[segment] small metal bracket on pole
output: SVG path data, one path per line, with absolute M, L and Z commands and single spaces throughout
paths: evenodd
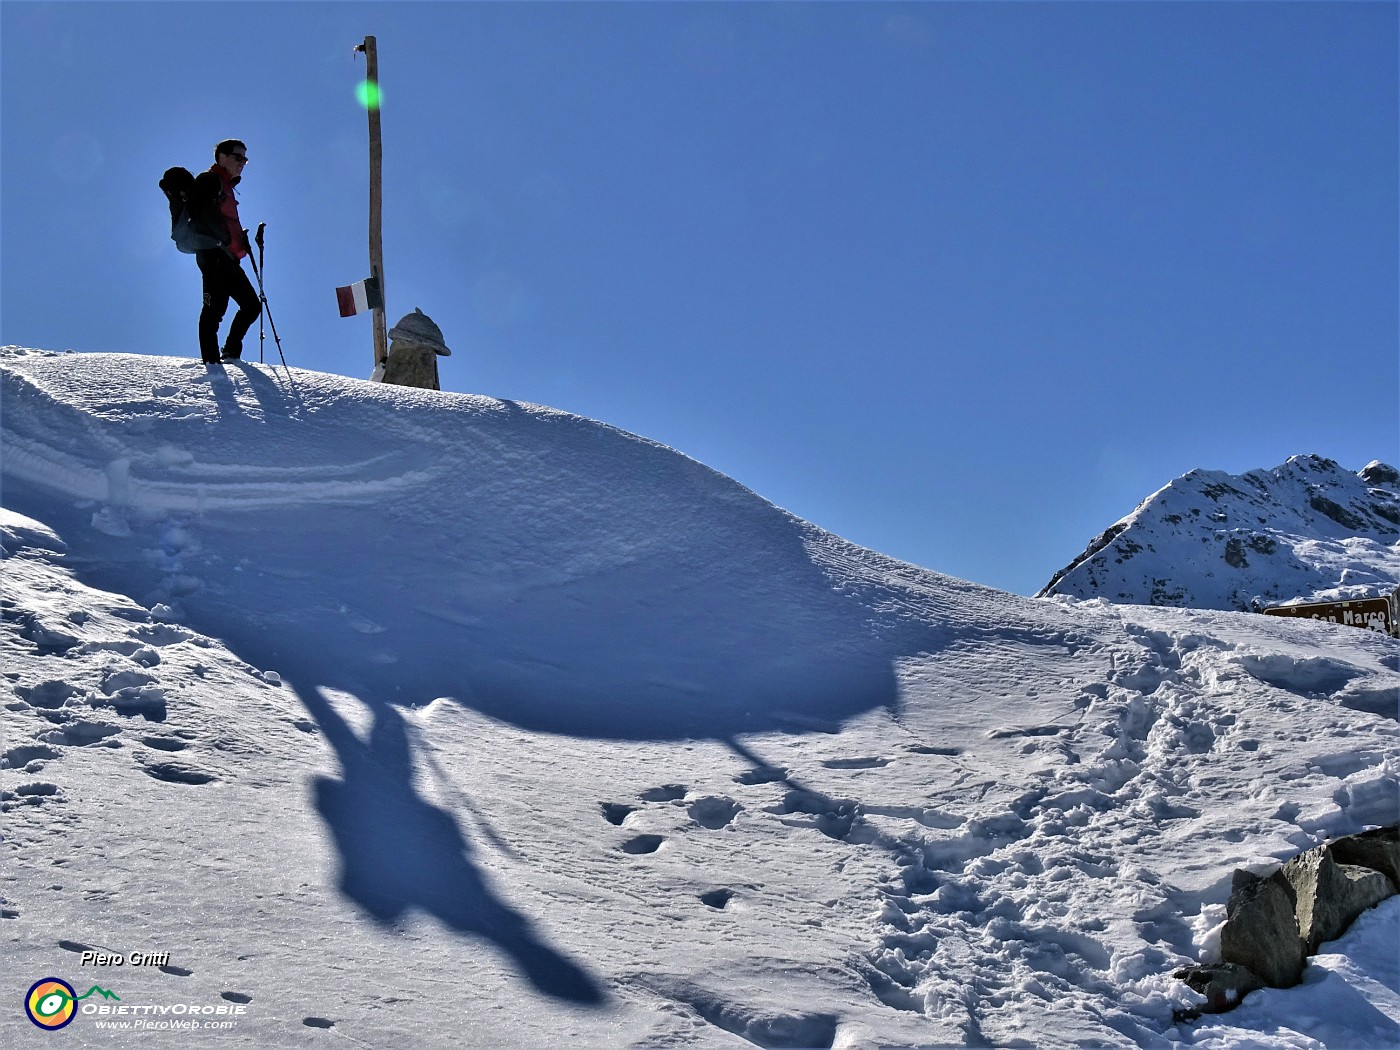
M 380 95 L 376 37 L 367 35 L 363 43 L 354 48 L 355 53 L 364 53 L 366 57 L 366 77 L 360 98 L 368 111 L 370 176 L 369 189 L 369 252 L 371 276 L 378 281 L 381 303 L 386 302 L 382 242 L 382 194 L 381 185 L 382 151 L 380 119 Z M 380 305 L 372 311 L 374 350 L 374 363 L 376 368 L 387 360 L 388 346 L 384 306 Z

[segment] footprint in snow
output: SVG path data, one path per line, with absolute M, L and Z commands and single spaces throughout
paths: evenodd
M 708 906 L 717 910 L 725 909 L 734 896 L 734 891 L 727 888 L 721 888 L 700 894 L 699 899 Z
M 132 632 L 134 636 L 151 645 L 159 647 L 169 646 L 196 639 L 196 635 L 192 632 L 183 628 L 166 624 L 141 624 Z
M 80 747 L 92 745 L 117 748 L 123 745 L 112 737 L 122 732 L 121 726 L 103 722 L 84 720 L 69 722 L 45 737 L 49 742 L 70 746 Z
M 82 645 L 82 652 L 89 653 L 114 652 L 141 666 L 148 667 L 158 666 L 162 660 L 156 649 L 142 641 L 128 639 L 124 639 L 87 642 Z
M 316 1017 L 308 1017 L 303 1019 L 303 1025 L 307 1027 L 323 1029 L 330 1029 L 334 1027 L 335 1022 L 326 1018 Z
M 142 766 L 142 771 L 153 778 L 167 783 L 189 785 L 200 785 L 218 781 L 219 778 L 215 775 L 192 766 L 173 761 L 151 761 L 138 757 L 137 761 Z
M 169 752 L 176 752 L 186 749 L 189 745 L 186 741 L 170 737 L 149 736 L 141 738 L 141 742 L 147 746 L 159 750 Z
M 637 807 L 618 803 L 600 803 L 604 818 L 612 825 L 621 826 L 630 814 L 637 811 Z
M 825 767 L 831 769 L 865 769 L 882 768 L 890 765 L 893 760 L 888 758 L 873 756 L 825 760 L 821 764 Z
M 659 803 L 683 800 L 688 790 L 685 786 L 677 784 L 666 784 L 643 792 L 639 797 L 642 801 Z
M 703 827 L 712 830 L 718 830 L 729 825 L 743 808 L 733 800 L 722 796 L 711 796 L 699 799 L 690 804 L 688 812 L 692 820 Z
M 225 1000 L 236 1004 L 245 1005 L 252 1002 L 252 996 L 242 993 L 225 991 L 221 993 L 221 998 Z
M 794 789 L 787 792 L 781 804 L 770 811 L 783 816 L 797 816 L 804 819 L 796 821 L 783 820 L 785 824 L 813 827 L 828 837 L 841 841 L 848 840 L 854 826 L 861 818 L 859 806 L 855 801 L 830 798 L 817 792 L 803 789 Z
M 952 757 L 960 756 L 962 749 L 957 747 L 940 747 L 921 744 L 908 745 L 908 751 L 916 754 L 933 755 Z
M 154 677 L 138 671 L 123 670 L 105 673 L 101 685 L 101 691 L 104 695 L 104 702 L 123 715 L 140 715 L 151 721 L 160 722 L 166 719 L 166 698 L 165 691 Z
M 663 836 L 654 834 L 643 834 L 632 837 L 619 846 L 622 851 L 631 855 L 646 855 L 656 852 L 665 841 Z
M 19 625 L 19 636 L 34 645 L 36 655 L 65 655 L 71 650 L 79 645 L 79 639 L 60 628 L 45 622 L 33 613 L 25 612 L 17 614 L 7 614 L 4 619 L 16 621 Z
M 11 790 L 0 790 L 0 812 L 8 812 L 20 806 L 40 806 L 47 799 L 60 797 L 61 793 L 58 785 L 41 782 L 34 782 L 27 784 L 22 784 Z
M 61 752 L 54 748 L 44 744 L 35 743 L 11 748 L 0 755 L 0 769 L 21 769 L 29 773 L 37 773 L 43 766 L 44 762 L 61 757 Z
M 188 977 L 193 975 L 194 971 L 177 965 L 165 965 L 158 967 L 160 971 L 174 976 L 183 977 Z
M 62 680 L 49 680 L 30 687 L 15 687 L 15 694 L 31 707 L 52 710 L 62 708 L 70 698 L 82 695 L 82 690 Z
M 1053 725 L 1025 727 L 1009 727 L 987 731 L 986 736 L 991 739 L 1005 739 L 1019 737 L 1036 737 L 1057 735 L 1062 732 L 1064 727 Z
M 746 786 L 751 786 L 786 781 L 789 772 L 786 768 L 770 766 L 759 766 L 734 776 L 735 783 Z

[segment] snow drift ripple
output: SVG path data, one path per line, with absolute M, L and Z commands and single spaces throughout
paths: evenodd
M 189 480 L 159 481 L 132 472 L 152 464 L 151 456 L 142 461 L 124 457 L 111 460 L 103 469 L 95 469 L 53 447 L 6 434 L 5 443 L 6 473 L 16 479 L 42 484 L 79 500 L 94 500 L 153 516 L 174 512 L 202 512 L 225 509 L 257 509 L 304 503 L 357 502 L 432 484 L 438 473 L 428 470 L 413 470 L 382 478 L 365 478 L 362 474 L 388 457 L 328 466 L 320 470 L 192 463 L 180 469 Z M 224 480 L 244 472 L 271 476 L 267 480 L 251 481 Z M 343 481 L 316 477 L 315 473 L 348 475 Z

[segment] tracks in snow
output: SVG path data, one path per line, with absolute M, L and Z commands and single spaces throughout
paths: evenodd
M 155 620 L 150 611 L 119 597 L 85 587 L 56 565 L 42 560 L 13 555 L 5 560 L 7 588 L 0 600 L 0 618 L 19 629 L 0 633 L 0 656 L 4 657 L 0 693 L 8 728 L 0 761 L 0 812 L 62 809 L 67 797 L 62 763 L 74 753 L 99 751 L 122 757 L 136 770 L 158 782 L 184 789 L 239 780 L 255 748 L 235 726 L 220 727 L 218 717 L 200 719 L 181 707 L 187 692 L 200 692 L 222 681 L 230 694 L 249 701 L 274 688 L 258 671 L 215 651 L 207 640 L 182 626 Z

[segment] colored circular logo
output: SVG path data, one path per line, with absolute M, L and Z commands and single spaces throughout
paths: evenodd
M 44 1029 L 55 1030 L 66 1026 L 72 1021 L 76 1012 L 76 992 L 71 985 L 61 979 L 49 977 L 38 981 L 30 988 L 25 1001 L 27 1015 L 34 1024 Z

